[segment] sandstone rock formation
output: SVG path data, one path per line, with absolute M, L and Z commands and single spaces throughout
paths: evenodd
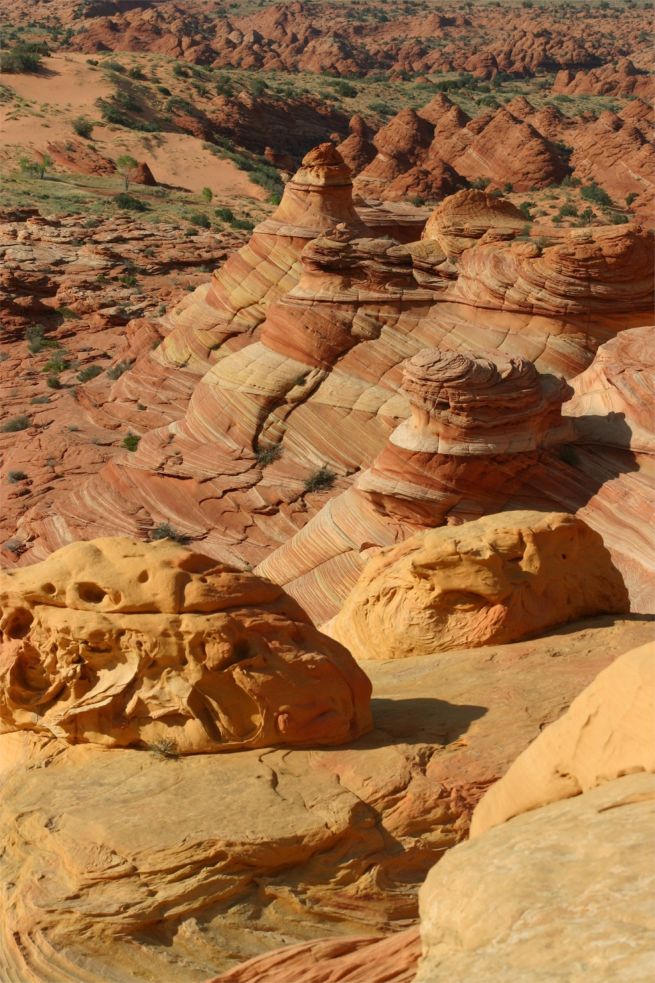
M 427 223 L 422 236 L 422 240 L 438 243 L 448 257 L 457 257 L 486 234 L 489 230 L 493 230 L 496 236 L 506 234 L 510 239 L 518 234 L 525 223 L 524 217 L 518 209 L 507 200 L 479 190 L 471 189 L 462 191 L 448 197 L 434 210 Z
M 506 775 L 487 792 L 475 810 L 471 825 L 471 837 L 475 837 L 513 817 L 556 801 L 576 795 L 616 778 L 641 771 L 655 773 L 655 642 L 647 644 L 621 656 L 603 671 L 574 701 L 566 713 L 543 731 L 512 765 Z
M 517 640 L 548 628 L 592 614 L 628 610 L 627 592 L 599 536 L 572 515 L 522 512 L 506 512 L 456 526 L 422 532 L 371 560 L 338 615 L 324 628 L 334 639 L 347 639 L 355 658 L 398 659 L 456 648 L 467 648 Z
M 154 977 L 172 983 L 200 983 L 253 956 L 292 943 L 352 936 L 376 936 L 404 929 L 417 918 L 416 890 L 433 864 L 467 834 L 469 816 L 481 794 L 548 723 L 619 653 L 646 641 L 653 631 L 649 621 L 605 618 L 528 643 L 449 653 L 397 663 L 366 665 L 375 686 L 375 731 L 350 746 L 309 751 L 302 747 L 166 757 L 158 751 L 78 745 L 26 730 L 0 735 L 3 793 L 0 805 L 0 828 L 5 832 L 0 873 L 4 917 L 0 929 L 0 978 L 25 983 L 58 983 L 84 975 L 89 983 L 145 983 Z
M 292 980 L 296 983 L 338 983 L 343 980 L 349 983 L 413 983 L 420 951 L 419 928 L 411 928 L 387 937 L 371 937 L 335 939 L 307 942 L 287 947 L 256 957 L 213 979 L 207 983 L 287 983 Z
M 482 979 L 495 983 L 517 983 L 524 980 L 565 982 L 573 978 L 589 983 L 622 979 L 647 982 L 652 972 L 652 917 L 649 899 L 652 891 L 651 833 L 655 815 L 655 775 L 637 774 L 616 779 L 581 795 L 530 812 L 449 851 L 429 875 L 420 893 L 422 952 L 415 983 L 433 983 L 438 979 Z
M 72 543 L 37 565 L 0 574 L 0 725 L 4 732 L 24 729 L 55 736 L 70 743 L 88 742 L 109 747 L 169 747 L 177 753 L 209 752 L 286 744 L 340 743 L 370 730 L 369 682 L 344 649 L 317 633 L 300 608 L 277 587 L 165 540 L 146 545 L 121 538 Z

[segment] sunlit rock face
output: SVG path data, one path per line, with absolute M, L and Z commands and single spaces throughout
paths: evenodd
M 330 744 L 349 740 L 370 728 L 370 684 L 344 648 L 317 632 L 297 605 L 279 587 L 230 568 L 166 540 L 151 545 L 123 539 L 104 539 L 66 546 L 41 564 L 0 574 L 0 724 L 5 732 L 22 728 L 73 742 L 117 747 L 161 746 L 182 754 L 315 742 Z
M 538 373 L 529 361 L 493 352 L 476 355 L 425 348 L 403 364 L 402 390 L 410 406 L 410 416 L 396 428 L 370 466 L 359 475 L 351 488 L 332 500 L 299 534 L 261 563 L 261 573 L 285 585 L 294 596 L 302 597 L 319 622 L 335 615 L 368 559 L 381 547 L 394 545 L 420 529 L 462 522 L 512 507 L 526 507 L 534 493 L 530 488 L 522 499 L 521 490 L 542 457 L 572 437 L 571 423 L 561 417 L 561 403 L 571 395 L 571 387 L 560 377 Z
M 348 638 L 351 650 L 357 658 L 401 659 L 456 648 L 466 649 L 494 643 L 515 641 L 545 629 L 593 614 L 622 612 L 628 609 L 628 596 L 622 580 L 600 538 L 576 517 L 563 514 L 509 511 L 456 526 L 425 531 L 383 552 L 368 564 L 340 612 L 324 629 L 334 638 Z

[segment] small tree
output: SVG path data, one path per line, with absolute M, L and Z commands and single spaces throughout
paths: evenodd
M 37 155 L 32 159 L 21 157 L 19 161 L 20 168 L 23 173 L 32 176 L 37 176 L 40 180 L 44 178 L 48 168 L 52 166 L 53 161 L 49 154 Z
M 116 161 L 117 172 L 123 177 L 124 183 L 124 189 L 126 192 L 129 188 L 129 182 L 131 177 L 138 165 L 137 161 L 130 155 L 121 155 Z
M 201 195 L 204 200 L 209 203 L 213 200 L 213 194 L 212 190 L 208 187 L 203 187 L 202 192 L 201 190 Z

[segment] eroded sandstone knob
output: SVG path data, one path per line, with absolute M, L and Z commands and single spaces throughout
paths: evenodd
M 427 348 L 405 362 L 403 374 L 403 388 L 410 398 L 412 418 L 402 430 L 416 433 L 410 444 L 418 449 L 417 438 L 429 435 L 438 439 L 438 454 L 490 455 L 527 452 L 550 444 L 562 443 L 566 438 L 569 429 L 561 414 L 561 405 L 573 392 L 564 379 L 548 374 L 540 374 L 529 360 L 519 357 L 508 357 L 499 352 L 474 354 Z
M 448 256 L 458 256 L 491 230 L 498 236 L 512 238 L 520 232 L 525 223 L 525 218 L 516 206 L 504 198 L 476 189 L 466 189 L 450 195 L 441 202 L 427 221 L 422 238 L 428 241 L 437 241 Z
M 628 611 L 627 591 L 599 535 L 573 514 L 508 511 L 459 525 L 432 529 L 414 535 L 398 546 L 385 549 L 369 562 L 338 615 L 324 629 L 335 639 L 346 640 L 355 658 L 394 659 L 433 654 L 440 651 L 512 642 L 550 627 L 595 614 Z
M 338 744 L 370 730 L 370 682 L 345 649 L 316 630 L 303 611 L 281 588 L 247 572 L 238 571 L 168 540 L 147 544 L 118 537 L 67 545 L 38 565 L 0 573 L 0 729 L 48 732 L 70 743 L 87 742 L 113 747 L 148 746 L 184 753 L 211 752 L 277 745 Z

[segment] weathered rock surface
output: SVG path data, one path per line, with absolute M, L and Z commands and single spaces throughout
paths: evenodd
M 525 220 L 520 211 L 507 200 L 479 190 L 469 189 L 450 196 L 436 207 L 426 225 L 422 239 L 431 242 L 437 242 L 447 257 L 457 257 L 491 230 L 501 235 L 505 234 L 510 238 L 518 234 L 524 224 Z
M 215 978 L 207 983 L 287 983 L 291 980 L 295 983 L 373 983 L 413 983 L 420 951 L 419 928 L 412 928 L 386 937 L 345 938 L 336 940 L 320 940 L 287 947 L 254 958 L 230 971 Z
M 568 711 L 557 721 L 546 728 L 512 765 L 506 775 L 487 792 L 476 808 L 471 825 L 471 837 L 477 836 L 513 817 L 562 799 L 574 796 L 621 776 L 638 772 L 655 772 L 655 643 L 651 642 L 621 656 L 599 674 L 573 702 Z
M 327 633 L 338 640 L 346 639 L 355 658 L 401 659 L 451 649 L 514 641 L 543 630 L 590 614 L 627 611 L 628 594 L 599 536 L 578 519 L 568 515 L 508 511 L 463 524 L 426 531 L 406 540 L 402 545 L 384 550 L 369 563 L 337 616 L 324 627 Z
M 301 748 L 183 756 L 175 760 L 143 750 L 74 745 L 26 731 L 0 736 L 3 793 L 0 814 L 4 850 L 0 861 L 3 913 L 0 935 L 0 978 L 28 983 L 144 983 L 154 977 L 172 983 L 199 983 L 257 954 L 292 943 L 324 939 L 327 925 L 334 941 L 404 930 L 416 920 L 416 888 L 444 851 L 466 836 L 469 816 L 480 795 L 549 722 L 558 718 L 577 694 L 618 654 L 649 639 L 651 623 L 606 617 L 527 643 L 385 663 L 366 664 L 376 689 L 373 710 L 377 730 L 347 747 L 308 751 Z
M 655 818 L 655 775 L 637 774 L 619 778 L 580 795 L 525 814 L 449 851 L 430 873 L 420 893 L 422 954 L 415 983 L 431 983 L 443 979 L 482 979 L 507 983 L 580 980 L 589 983 L 621 979 L 644 983 L 652 976 L 652 829 Z
M 220 564 L 165 539 L 148 545 L 118 538 L 70 544 L 40 564 L 0 573 L 0 728 L 3 732 L 26 729 L 74 743 L 92 743 L 109 747 L 150 746 L 185 754 L 293 744 L 330 744 L 351 740 L 370 729 L 370 683 L 345 650 L 317 632 L 299 607 L 277 586 Z

